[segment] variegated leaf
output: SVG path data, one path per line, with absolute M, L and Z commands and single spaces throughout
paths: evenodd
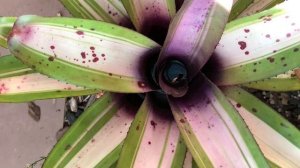
M 118 160 L 122 145 L 130 125 L 140 104 L 140 101 L 129 96 L 113 94 L 107 93 L 97 101 L 83 113 L 59 141 L 48 156 L 44 164 L 43 168 L 78 167 L 90 168 L 95 167 L 108 168 L 114 165 L 114 163 Z
M 75 96 L 92 94 L 96 93 L 101 91 L 97 89 L 92 89 L 80 87 L 50 78 L 44 75 L 35 72 L 27 66 L 23 64 L 17 59 L 11 55 L 9 55 L 0 57 L 0 102 L 22 102 L 35 100 L 40 99 L 45 99 L 54 98 Z
M 169 24 L 173 16 L 175 15 L 176 11 L 175 0 L 158 0 L 154 1 L 144 0 L 122 0 L 123 4 L 129 15 L 134 25 L 137 30 L 138 31 L 156 41 L 162 44 L 165 38 L 165 36 L 167 32 Z
M 232 4 L 232 0 L 190 0 L 184 2 L 182 6 L 170 24 L 168 33 L 156 65 L 156 69 L 158 77 L 158 82 L 162 89 L 167 93 L 177 97 L 185 94 L 187 89 L 187 80 L 192 80 L 193 78 L 200 70 L 210 57 L 220 39 L 227 21 Z M 163 79 L 164 70 L 169 64 L 170 61 L 176 60 L 182 63 L 188 71 L 188 75 L 185 86 L 179 89 L 171 86 Z
M 245 83 L 259 80 L 274 76 L 294 68 L 299 67 L 300 63 L 299 51 L 300 45 L 300 20 L 298 16 L 300 12 L 293 7 L 300 4 L 299 1 L 287 1 L 271 9 L 255 15 L 234 21 L 228 24 L 226 30 L 219 43 L 215 51 L 212 59 L 211 59 L 205 72 L 219 85 L 231 85 Z
M 120 168 L 138 168 L 171 167 L 182 167 L 186 151 L 186 148 L 180 137 L 180 134 L 175 122 L 172 121 L 172 117 L 167 115 L 172 113 L 168 110 L 164 109 L 155 105 L 149 95 L 148 95 L 144 101 L 130 128 L 129 132 L 125 140 L 117 167 Z
M 169 97 L 169 99 L 173 114 L 183 137 L 188 148 L 199 167 L 268 167 L 268 165 L 250 132 L 242 119 L 234 108 L 226 99 L 220 90 L 205 77 L 203 75 L 199 74 L 190 85 L 190 90 L 184 97 L 178 98 Z
M 113 23 L 127 27 L 130 27 L 131 25 L 128 15 L 121 1 L 119 0 L 60 0 L 62 3 L 69 11 L 72 15 L 78 18 L 91 19 L 96 20 L 100 20 L 108 22 Z
M 100 89 L 117 92 L 146 92 L 154 89 L 148 81 L 148 74 L 147 64 L 159 50 L 160 46 L 156 43 L 148 38 L 130 30 L 118 26 L 103 22 L 79 19 L 67 18 L 46 18 L 34 16 L 21 16 L 16 22 L 9 40 L 9 47 L 11 52 L 18 58 L 35 70 L 59 80 L 63 80 L 81 86 Z
M 295 126 L 290 123 L 279 114 L 270 107 L 262 102 L 257 98 L 240 88 L 236 87 L 225 87 L 224 90 L 227 96 L 231 99 L 231 103 L 234 105 L 245 121 L 265 156 L 272 162 L 279 167 L 286 168 L 296 168 L 300 167 L 300 132 Z
M 255 89 L 269 91 L 282 91 L 280 92 L 287 91 L 295 91 L 300 90 L 300 81 L 298 76 L 299 76 L 300 69 L 294 69 L 296 70 L 291 70 L 284 73 L 271 78 L 261 80 L 242 84 L 242 86 Z

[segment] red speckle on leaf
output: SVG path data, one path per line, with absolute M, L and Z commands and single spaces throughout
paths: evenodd
M 95 57 L 98 56 L 94 53 L 93 55 L 92 53 L 92 57 Z
M 151 141 L 148 141 L 148 144 L 151 145 Z
M 99 60 L 99 59 L 100 58 L 96 57 L 91 61 L 96 62 L 100 61 Z
M 289 18 L 289 16 L 285 16 L 285 18 Z
M 270 34 L 266 34 L 265 36 L 266 38 L 270 38 Z
M 174 153 L 174 150 L 172 150 L 172 153 Z
M 266 59 L 269 60 L 270 63 L 272 63 L 276 60 L 272 57 L 270 57 Z
M 76 34 L 80 35 L 84 35 L 84 32 L 82 31 L 76 31 Z
M 55 46 L 51 45 L 50 47 L 52 50 L 55 49 Z
M 49 62 L 50 61 L 54 61 L 55 58 L 53 56 L 49 56 L 51 57 L 48 57 Z
M 245 34 L 246 33 L 249 33 L 251 31 L 248 29 L 244 29 Z
M 238 44 L 239 45 L 241 50 L 244 50 L 247 46 L 246 42 L 242 41 L 239 41 Z
M 280 42 L 280 39 L 276 39 L 276 42 Z
M 206 102 L 206 104 L 210 104 L 212 102 L 208 99 Z
M 101 54 L 102 57 L 105 57 L 105 54 Z
M 294 31 L 300 31 L 300 28 L 296 28 L 298 29 L 294 29 Z
M 154 129 L 156 127 L 157 123 L 155 121 L 151 120 L 150 123 L 153 127 Z
M 84 60 L 86 57 L 86 53 L 85 52 L 81 52 L 81 56 Z
M 182 123 L 185 123 L 185 120 L 184 119 L 180 119 L 181 124 Z
M 91 141 L 93 144 L 95 141 L 94 137 Z
M 90 49 L 91 50 L 95 50 L 95 47 L 91 46 Z
M 272 20 L 270 17 L 271 16 L 267 16 L 263 18 L 264 22 L 265 23 Z
M 8 90 L 8 89 L 3 82 L 0 87 L 0 94 Z
M 240 108 L 241 106 L 240 102 L 239 104 L 238 102 L 236 105 L 237 108 Z
M 12 30 L 8 37 L 9 38 L 11 38 L 15 36 L 19 36 L 21 39 L 21 41 L 25 41 L 29 39 L 31 37 L 32 33 L 35 33 L 30 27 L 26 26 L 15 26 Z
M 12 38 L 16 35 L 20 35 L 22 33 L 22 29 L 20 28 L 13 28 L 11 32 L 8 37 L 8 38 Z
M 249 55 L 249 51 L 247 51 L 246 50 L 245 55 Z
M 291 37 L 291 33 L 287 33 L 286 36 L 287 38 Z

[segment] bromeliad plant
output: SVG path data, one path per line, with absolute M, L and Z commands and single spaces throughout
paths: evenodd
M 297 0 L 285 2 L 272 8 L 277 3 L 282 1 L 254 1 L 210 0 L 187 0 L 183 1 L 165 0 L 121 0 L 60 0 L 76 18 L 47 18 L 35 16 L 22 16 L 17 19 L 4 17 L 0 19 L 0 44 L 8 47 L 13 55 L 0 57 L 0 102 L 19 102 L 41 99 L 91 94 L 104 90 L 105 94 L 85 111 L 53 149 L 44 163 L 44 167 L 135 167 L 139 168 L 143 167 L 239 167 L 300 167 L 300 131 L 275 111 L 239 86 L 243 86 L 268 90 L 289 90 L 275 76 L 298 67 L 300 63 L 300 20 Z M 293 90 L 299 88 L 299 79 L 279 78 L 292 86 Z M 252 16 L 236 19 L 240 14 Z M 269 79 L 266 87 L 263 79 Z M 233 21 L 227 24 L 228 19 Z

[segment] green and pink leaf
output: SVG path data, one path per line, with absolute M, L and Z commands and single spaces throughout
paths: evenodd
M 152 57 L 159 50 L 160 46 L 156 43 L 148 38 L 128 29 L 107 23 L 103 22 L 79 19 L 67 18 L 46 18 L 34 16 L 22 16 L 17 20 L 12 33 L 9 39 L 9 48 L 14 55 L 24 63 L 29 65 L 32 69 L 57 79 L 65 81 L 82 86 L 117 92 L 145 92 L 154 90 L 148 80 L 144 67 Z
M 149 94 L 144 101 L 130 128 L 129 132 L 125 140 L 117 167 L 124 168 L 130 168 L 134 167 L 137 168 L 144 167 L 142 168 L 165 167 L 181 167 L 185 158 L 186 148 L 180 137 L 180 133 L 177 127 L 175 122 L 172 121 L 172 117 L 166 116 L 170 111 L 155 106 Z
M 279 114 L 270 107 L 262 102 L 260 100 L 239 87 L 226 87 L 223 89 L 225 93 L 230 99 L 230 101 L 235 107 L 245 121 L 265 156 L 272 162 L 276 165 L 280 167 L 292 167 L 296 168 L 300 166 L 298 160 L 300 160 L 300 132 L 295 126 L 290 123 Z
M 141 33 L 162 44 L 163 42 L 168 29 L 169 24 L 176 12 L 176 9 L 175 0 L 158 0 L 154 1 L 144 0 L 122 0 L 123 4 L 129 15 L 131 20 L 135 27 L 137 31 Z
M 287 91 L 295 91 L 300 90 L 300 86 L 299 73 L 300 72 L 298 68 L 296 68 L 296 69 L 288 71 L 275 77 L 273 77 L 266 79 L 261 80 L 242 84 L 242 86 L 255 89 L 269 91 L 282 91 L 280 92 Z
M 122 145 L 132 121 L 133 121 L 136 111 L 140 105 L 140 101 L 128 95 L 121 95 L 106 93 L 82 114 L 79 118 L 59 141 L 56 146 L 55 146 L 46 160 L 43 167 L 47 168 L 60 167 L 93 167 L 110 168 L 118 160 Z
M 268 165 L 246 125 L 242 119 L 231 104 L 227 101 L 225 97 L 217 87 L 210 82 L 203 75 L 199 74 L 193 82 L 187 95 L 181 98 L 175 98 L 169 97 L 169 99 L 173 114 L 183 137 L 189 150 L 192 154 L 195 161 L 199 167 L 268 167 Z
M 210 63 L 211 67 L 208 72 L 209 76 L 219 85 L 232 85 L 250 82 L 272 77 L 294 68 L 299 67 L 300 63 L 299 51 L 300 31 L 300 20 L 298 16 L 299 11 L 292 7 L 298 4 L 298 1 L 289 1 L 291 2 L 286 2 L 271 9 L 255 15 L 237 20 L 229 23 L 215 51 Z M 276 29 L 272 29 L 272 27 L 276 27 Z
M 158 79 L 158 83 L 165 92 L 174 96 L 180 96 L 185 94 L 179 90 L 184 90 L 170 87 L 163 79 L 162 71 L 166 66 L 170 60 L 176 60 L 184 64 L 189 74 L 188 79 L 192 80 L 194 76 L 198 73 L 210 57 L 220 39 L 228 19 L 232 4 L 232 0 L 192 0 L 190 1 L 184 1 L 182 6 L 173 19 L 169 27 L 168 33 L 156 65 L 156 74 Z
M 39 99 L 45 99 L 65 97 L 84 95 L 92 94 L 100 92 L 100 90 L 80 87 L 60 81 L 53 79 L 41 74 L 35 72 L 27 66 L 23 64 L 17 59 L 11 55 L 0 57 L 0 102 L 20 102 L 31 101 Z

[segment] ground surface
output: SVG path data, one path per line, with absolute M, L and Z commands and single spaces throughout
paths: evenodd
M 26 103 L 14 104 L 0 104 L 0 158 L 1 168 L 24 168 L 27 164 L 32 163 L 44 156 L 46 156 L 56 142 L 56 132 L 63 126 L 64 106 L 64 99 L 54 100 L 38 101 L 34 102 L 41 107 L 41 117 L 39 122 L 35 121 L 28 113 L 28 106 Z M 0 16 L 17 16 L 27 14 L 33 14 L 47 16 L 54 16 L 59 12 L 66 16 L 67 14 L 62 5 L 56 0 L 0 0 Z M 0 56 L 7 54 L 7 50 L 0 49 Z M 40 163 L 34 168 L 40 167 Z

